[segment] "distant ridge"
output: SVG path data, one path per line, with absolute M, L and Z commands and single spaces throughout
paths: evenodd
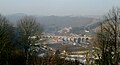
M 53 15 L 49 16 L 40 16 L 32 15 L 36 17 L 37 21 L 38 21 L 43 25 L 46 30 L 50 28 L 50 29 L 57 28 L 59 29 L 65 27 L 80 27 L 88 25 L 94 22 L 96 18 L 97 17 L 90 16 L 92 17 L 88 16 L 71 16 L 73 15 L 67 16 L 57 16 Z M 16 21 L 20 19 L 21 17 L 26 16 L 27 16 L 27 14 L 21 13 L 18 13 L 14 14 L 6 16 L 8 20 L 9 19 L 11 22 L 16 23 Z

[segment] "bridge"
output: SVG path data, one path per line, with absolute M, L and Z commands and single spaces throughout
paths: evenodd
M 55 40 L 53 41 L 57 42 L 70 43 L 88 43 L 86 42 L 90 41 L 91 37 L 84 35 L 85 36 L 75 35 L 66 35 L 62 36 L 56 35 L 44 35 L 41 37 L 46 38 L 51 40 Z

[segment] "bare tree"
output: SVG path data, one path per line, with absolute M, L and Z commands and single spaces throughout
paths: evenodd
M 21 42 L 25 51 L 26 55 L 26 60 L 27 58 L 26 63 L 28 65 L 29 59 L 29 53 L 30 55 L 29 51 L 30 47 L 35 44 L 35 40 L 32 40 L 31 37 L 34 36 L 37 40 L 38 36 L 39 35 L 43 32 L 42 31 L 40 24 L 36 21 L 37 20 L 33 17 L 31 16 L 27 16 L 19 20 L 17 25 L 21 38 L 22 42 Z
M 118 8 L 114 8 L 111 10 L 110 11 L 104 18 L 105 18 L 98 31 L 97 34 L 95 43 L 97 44 L 97 49 L 102 53 L 97 54 L 99 58 L 99 65 L 118 65 L 119 59 L 119 52 L 120 54 L 119 49 L 119 45 L 118 47 L 119 42 L 117 41 L 120 40 L 116 38 L 119 38 L 119 33 L 118 35 L 119 31 L 119 29 L 120 17 L 119 19 L 120 15 L 120 10 Z
M 8 60 L 11 53 L 11 49 L 12 37 L 13 30 L 12 27 L 9 22 L 6 18 L 7 17 L 5 17 L 1 15 L 0 16 L 0 65 L 5 64 L 7 65 L 8 64 Z

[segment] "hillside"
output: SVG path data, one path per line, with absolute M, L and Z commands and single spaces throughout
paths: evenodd
M 86 16 L 56 16 L 53 15 L 49 16 L 35 16 L 38 22 L 39 22 L 44 26 L 45 30 L 45 31 L 50 32 L 48 31 L 52 31 L 52 32 L 62 28 L 65 27 L 81 27 L 86 26 L 94 22 L 95 18 L 94 17 Z M 18 14 L 14 14 L 6 16 L 8 20 L 9 19 L 11 22 L 16 23 L 16 21 L 25 16 L 28 16 L 26 14 L 20 13 L 16 13 Z

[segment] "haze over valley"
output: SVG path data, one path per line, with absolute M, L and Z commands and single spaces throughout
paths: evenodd
M 32 16 L 36 17 L 37 21 L 44 26 L 44 30 L 48 32 L 57 31 L 65 27 L 70 27 L 77 28 L 75 27 L 80 28 L 81 28 L 89 26 L 98 22 L 100 22 L 97 20 L 101 17 L 99 16 L 91 16 L 93 15 L 89 16 L 91 15 L 87 16 L 57 16 L 53 15 L 49 16 L 39 16 L 35 15 L 37 16 L 33 15 L 29 15 Z M 21 13 L 15 13 L 17 14 L 7 15 L 6 14 L 6 18 L 9 20 L 11 21 L 9 22 L 15 23 L 21 18 L 25 16 L 29 16 L 27 14 Z

